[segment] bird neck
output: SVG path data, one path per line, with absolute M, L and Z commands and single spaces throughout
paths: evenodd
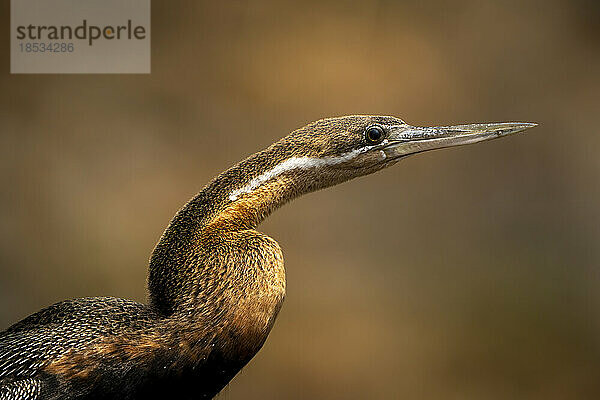
M 210 183 L 195 197 L 186 206 L 188 215 L 201 220 L 201 229 L 208 230 L 218 228 L 219 231 L 235 231 L 255 228 L 276 209 L 295 198 L 304 194 L 332 184 L 319 177 L 315 168 L 310 168 L 311 159 L 307 157 L 290 156 L 286 157 L 278 153 L 277 147 L 271 147 L 252 156 L 221 174 Z
M 164 313 L 169 314 L 179 309 L 191 299 L 193 293 L 198 296 L 216 275 L 223 280 L 221 259 L 208 255 L 216 242 L 220 248 L 232 245 L 225 239 L 228 233 L 253 229 L 277 208 L 300 195 L 337 183 L 318 174 L 319 160 L 295 154 L 293 148 L 285 143 L 279 142 L 251 156 L 218 176 L 206 186 L 176 214 L 164 233 L 151 256 L 148 282 L 151 304 Z

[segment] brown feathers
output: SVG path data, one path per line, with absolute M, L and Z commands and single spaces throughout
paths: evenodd
M 257 353 L 267 338 L 284 299 L 286 287 L 283 255 L 276 241 L 254 229 L 274 210 L 297 196 L 372 172 L 350 163 L 364 146 L 364 128 L 376 118 L 385 123 L 389 117 L 349 116 L 318 121 L 296 131 L 264 150 L 255 154 L 218 176 L 176 214 L 156 246 L 150 260 L 148 282 L 150 301 L 149 306 L 113 299 L 99 298 L 62 303 L 39 313 L 14 327 L 10 337 L 9 360 L 30 359 L 25 367 L 12 363 L 4 370 L 18 378 L 39 377 L 42 393 L 52 393 L 61 398 L 149 398 L 162 393 L 164 397 L 187 398 L 193 391 L 193 397 L 212 398 Z

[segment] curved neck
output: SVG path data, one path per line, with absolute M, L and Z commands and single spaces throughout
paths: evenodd
M 209 244 L 223 237 L 225 233 L 253 229 L 278 207 L 305 193 L 338 183 L 345 179 L 339 176 L 333 179 L 324 178 L 327 174 L 317 173 L 324 159 L 295 156 L 283 140 L 253 155 L 218 176 L 206 186 L 176 214 L 155 248 L 150 261 L 148 284 L 151 304 L 163 313 L 170 314 L 187 302 L 194 293 L 202 293 L 204 281 L 208 282 L 213 270 L 217 270 L 220 265 L 207 265 L 205 254 L 210 251 Z M 335 159 L 324 162 L 336 163 Z

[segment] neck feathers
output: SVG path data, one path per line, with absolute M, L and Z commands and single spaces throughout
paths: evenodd
M 271 148 L 252 156 L 220 175 L 200 192 L 187 206 L 196 216 L 202 220 L 201 224 L 203 228 L 218 226 L 222 229 L 234 230 L 253 229 L 258 225 L 276 209 L 287 202 L 310 190 L 311 175 L 314 175 L 314 171 L 307 171 L 307 157 L 298 157 L 280 158 Z
M 238 230 L 254 228 L 276 209 L 287 202 L 303 194 L 336 184 L 350 178 L 341 171 L 330 173 L 329 168 L 353 159 L 360 153 L 359 149 L 337 156 L 316 157 L 297 155 L 292 151 L 281 151 L 287 147 L 276 144 L 252 156 L 218 176 L 184 207 L 180 213 L 196 217 L 201 227 L 208 227 L 217 224 L 222 228 Z
M 278 207 L 300 195 L 322 187 L 322 182 L 316 178 L 315 169 L 308 158 L 299 158 L 285 153 L 276 145 L 257 153 L 221 174 L 212 181 L 177 213 L 163 234 L 152 254 L 150 262 L 148 282 L 151 304 L 161 312 L 168 315 L 175 311 L 185 303 L 193 293 L 198 291 L 203 279 L 211 274 L 210 270 L 219 266 L 210 266 L 198 261 L 211 251 L 209 246 L 227 246 L 228 243 L 221 240 L 227 233 L 253 229 Z

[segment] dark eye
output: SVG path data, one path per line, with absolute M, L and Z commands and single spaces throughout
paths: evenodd
M 366 139 L 369 144 L 376 144 L 380 143 L 383 139 L 384 135 L 384 131 L 383 128 L 377 125 L 373 125 L 375 126 L 371 126 L 366 129 Z

